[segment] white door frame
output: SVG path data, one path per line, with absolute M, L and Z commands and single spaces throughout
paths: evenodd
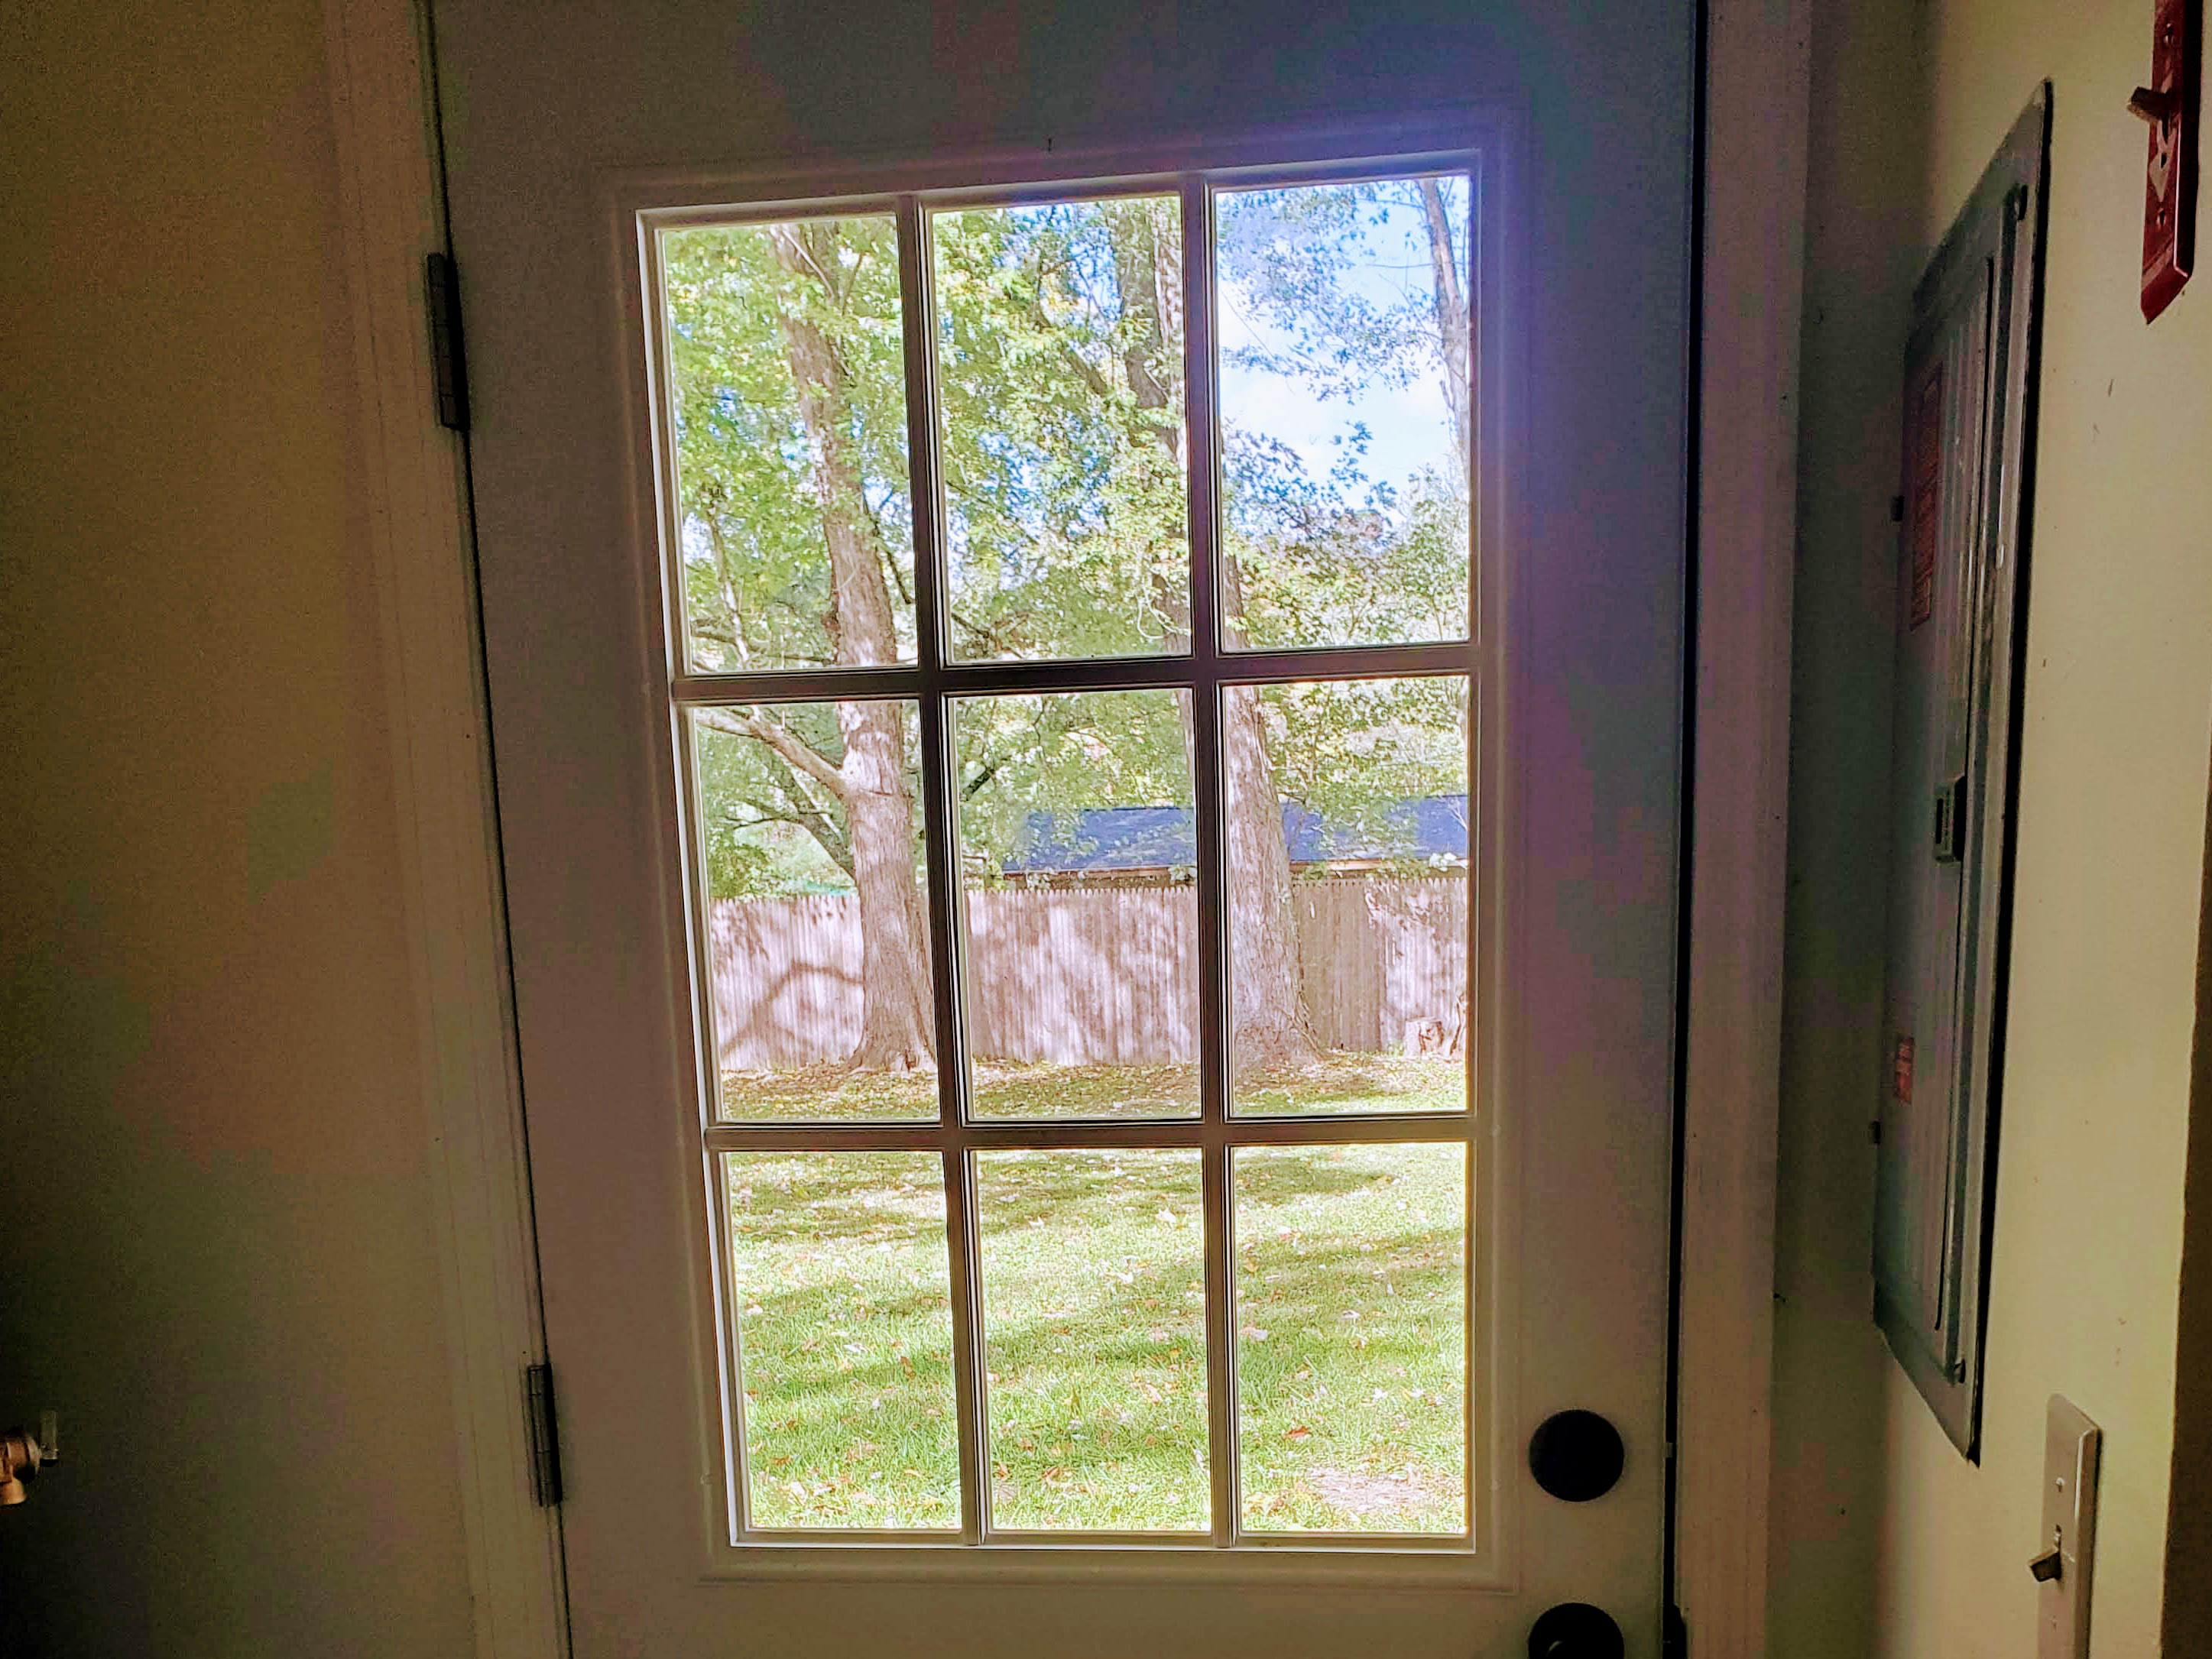
M 568 1650 L 558 1510 L 537 1504 L 524 1370 L 544 1353 L 497 836 L 464 446 L 438 422 L 424 295 L 424 256 L 447 246 L 422 0 L 325 0 L 324 35 L 338 173 L 338 247 L 358 380 L 348 461 L 367 522 L 389 713 L 402 872 L 398 904 L 409 963 L 454 1413 L 451 1431 L 460 1492 L 477 1656 L 554 1659 Z
M 1765 1650 L 1777 1148 L 1778 1124 L 1800 344 L 1808 106 L 1810 0 L 1705 0 L 1702 83 L 1704 88 L 1693 602 L 1687 963 L 1683 991 L 1678 1273 L 1674 1595 L 1690 1635 L 1692 1659 L 1753 1659 Z
M 1704 85 L 1695 516 L 1687 951 L 1682 994 L 1674 1588 L 1697 1659 L 1755 1659 L 1765 1651 L 1774 1225 L 1800 307 L 1805 195 L 1809 0 L 1706 0 L 1703 12 Z M 359 378 L 351 461 L 368 507 L 392 728 L 403 869 L 402 921 L 410 954 L 455 1407 L 454 1431 L 479 1656 L 542 1659 L 567 1650 L 557 1512 L 535 1507 L 521 1370 L 542 1347 L 466 507 L 465 450 L 435 420 L 420 261 L 446 246 L 422 0 L 325 0 L 325 40 L 339 167 L 341 248 Z

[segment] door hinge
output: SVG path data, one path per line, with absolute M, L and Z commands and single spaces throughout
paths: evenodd
M 432 252 L 425 258 L 425 292 L 437 416 L 442 426 L 459 433 L 469 428 L 468 389 L 457 268 L 450 254 Z
M 562 1494 L 556 1417 L 550 1363 L 542 1362 L 526 1366 L 525 1384 L 533 1501 L 541 1508 L 560 1504 Z
M 1670 1601 L 1665 1607 L 1662 1646 L 1664 1659 L 1686 1659 L 1688 1645 L 1686 1626 L 1680 1607 Z

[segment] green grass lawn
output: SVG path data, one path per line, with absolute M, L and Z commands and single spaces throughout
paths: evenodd
M 1464 1110 L 1467 1071 L 1462 1060 L 1331 1051 L 1310 1066 L 1259 1068 L 1240 1073 L 1236 1084 L 1237 1109 L 1250 1115 L 1290 1115 Z M 1197 1115 L 1195 1068 L 1188 1065 L 1058 1065 L 1048 1062 L 980 1061 L 975 1064 L 972 1110 L 976 1119 L 1162 1119 Z M 938 1115 L 938 1084 L 934 1073 L 861 1073 L 830 1062 L 775 1071 L 725 1073 L 721 1116 L 734 1121 L 887 1121 L 932 1118 Z
M 935 1153 L 726 1154 L 735 1255 L 733 1288 L 742 1350 L 752 1522 L 761 1527 L 957 1528 L 959 1506 L 941 1162 Z
M 1251 1149 L 1238 1153 L 1234 1179 L 1237 1343 L 1245 1525 L 1255 1528 L 1457 1532 L 1463 1524 L 1463 1146 L 1405 1146 Z M 1000 1528 L 1203 1531 L 1208 1524 L 1202 1236 L 1195 1152 L 1082 1151 L 979 1153 L 977 1169 L 993 1517 Z M 951 1528 L 959 1521 L 946 1258 L 939 1158 L 935 1153 L 727 1154 L 755 1524 L 767 1527 Z M 1352 1074 L 1380 1075 L 1395 1101 L 1413 1092 L 1392 1068 L 1425 1066 L 1459 1075 L 1456 1066 L 1363 1058 L 1317 1076 L 1317 1089 L 1374 1089 Z
M 1235 1240 L 1244 1522 L 1247 1528 L 1459 1532 L 1464 1521 L 1466 1148 L 1460 1146 L 1249 1148 L 1235 1156 Z
M 1204 1531 L 1209 1527 L 1202 1210 L 1199 1153 L 1178 1152 L 1020 1152 L 978 1154 L 977 1176 L 994 1522 L 1008 1529 L 1073 1528 Z

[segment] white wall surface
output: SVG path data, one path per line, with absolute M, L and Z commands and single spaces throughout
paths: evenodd
M 1774 1432 L 1770 1509 L 1770 1653 L 1778 1659 L 1863 1659 L 1874 1650 L 1871 1595 L 1890 1361 L 1872 1319 L 1871 1257 L 1875 1163 L 1868 1129 L 1882 1002 L 1894 542 L 1887 509 L 1899 477 L 1898 384 L 1914 281 L 1924 258 L 1915 182 L 1925 163 L 1913 0 L 1856 0 L 1851 6 L 1814 5 L 1802 360 L 1798 572 L 1795 604 L 1789 871 L 1777 1234 Z
M 2034 1589 L 2022 1568 L 2038 1534 L 2045 1401 L 2063 1392 L 2106 1430 L 2093 1642 L 2100 1659 L 2157 1652 L 2175 1377 L 2175 1314 L 2212 690 L 2212 534 L 2204 471 L 2212 453 L 2212 295 L 2203 275 L 2154 328 L 2136 309 L 2144 131 L 2124 106 L 2148 69 L 2149 8 L 2045 0 L 1867 0 L 1824 21 L 1816 52 L 1798 663 L 1781 1316 L 1772 1652 L 2002 1659 L 2034 1651 Z M 1880 1061 L 1880 861 L 1854 838 L 1882 823 L 1896 393 L 1909 283 L 2037 84 L 2054 82 L 2051 200 L 2028 619 L 2011 1003 L 1999 1143 L 1984 1449 L 1978 1468 L 1960 1458 L 1865 1322 L 1871 1186 L 1865 1124 Z
M 0 1423 L 60 1409 L 66 1462 L 0 1520 L 0 1652 L 12 1656 L 456 1655 L 470 1650 L 470 1612 L 407 956 L 392 904 L 398 860 L 374 601 L 346 458 L 355 374 L 335 240 L 330 106 L 314 0 L 211 0 L 188 7 L 82 0 L 0 9 Z

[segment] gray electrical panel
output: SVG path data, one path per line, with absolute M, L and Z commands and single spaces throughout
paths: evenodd
M 1890 1346 L 1961 1451 L 1977 1455 L 1995 1127 L 2002 1057 L 2025 569 L 2049 101 L 2047 87 L 2024 112 L 1935 256 L 1917 289 L 1903 381 L 1904 459 L 1899 526 L 1885 1059 L 1877 1086 L 1876 1316 Z

